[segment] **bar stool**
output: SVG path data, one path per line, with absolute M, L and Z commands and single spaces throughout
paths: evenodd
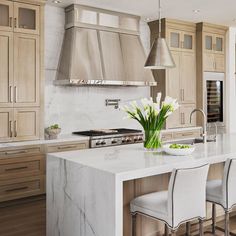
M 236 159 L 231 158 L 226 161 L 224 169 L 223 179 L 221 180 L 216 180 L 208 181 L 207 184 L 206 195 L 206 199 L 207 201 L 212 203 L 212 233 L 215 234 L 215 232 L 216 228 L 222 231 L 224 231 L 226 236 L 232 235 L 236 235 L 236 234 L 230 232 L 229 227 L 229 214 L 232 209 L 236 204 Z M 222 206 L 225 212 L 225 229 L 221 229 L 220 227 L 216 227 L 216 204 Z
M 189 168 L 178 169 L 174 169 L 172 172 L 169 184 L 168 191 L 156 192 L 140 196 L 131 201 L 130 205 L 130 209 L 132 217 L 132 236 L 136 236 L 136 218 L 137 214 L 149 217 L 154 219 L 159 220 L 165 223 L 166 235 L 170 234 L 168 233 L 170 228 L 172 235 L 176 235 L 176 232 L 180 225 L 183 223 L 189 222 L 193 220 L 198 219 L 200 224 L 200 235 L 202 236 L 204 234 L 203 229 L 203 220 L 206 216 L 206 210 L 205 212 L 206 202 L 206 184 L 209 165 L 202 165 Z

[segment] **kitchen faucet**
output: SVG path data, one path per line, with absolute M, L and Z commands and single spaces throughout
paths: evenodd
M 195 109 L 191 112 L 190 117 L 190 124 L 192 121 L 192 117 L 193 113 L 197 112 L 197 111 L 201 113 L 203 117 L 203 133 L 202 135 L 203 139 L 203 143 L 206 143 L 207 141 L 207 121 L 205 112 L 201 109 Z

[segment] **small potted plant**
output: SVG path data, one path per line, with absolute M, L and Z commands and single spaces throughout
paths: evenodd
M 57 139 L 57 138 L 61 131 L 61 129 L 58 124 L 53 124 L 55 125 L 52 125 L 45 129 L 45 133 L 46 133 L 48 139 Z

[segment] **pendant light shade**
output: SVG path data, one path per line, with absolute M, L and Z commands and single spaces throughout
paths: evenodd
M 152 69 L 164 69 L 171 68 L 175 67 L 175 63 L 172 56 L 166 41 L 165 39 L 161 37 L 161 0 L 159 0 L 159 29 L 158 36 L 154 41 L 152 47 L 145 64 L 145 68 Z
M 152 69 L 162 69 L 171 68 L 175 67 L 175 63 L 172 56 L 167 44 L 166 40 L 164 38 L 158 37 L 160 38 L 156 38 L 151 48 L 151 50 L 149 54 L 145 64 L 145 68 Z

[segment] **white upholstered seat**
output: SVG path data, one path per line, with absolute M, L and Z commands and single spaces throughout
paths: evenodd
M 207 182 L 206 197 L 207 201 L 213 203 L 212 217 L 213 221 L 212 227 L 213 235 L 215 232 L 215 204 L 221 205 L 224 208 L 225 212 L 225 227 L 224 231 L 226 236 L 230 234 L 229 229 L 229 213 L 234 205 L 236 205 L 236 160 L 235 158 L 231 158 L 226 161 L 224 169 L 223 179 L 221 180 L 212 180 Z
M 168 191 L 156 192 L 140 196 L 131 201 L 130 205 L 130 209 L 132 216 L 136 216 L 136 214 L 140 214 L 160 220 L 166 223 L 167 226 L 174 232 L 179 226 L 182 223 L 190 221 L 194 219 L 201 219 L 205 218 L 206 214 L 205 210 L 206 204 L 206 183 L 209 165 L 204 165 L 191 168 L 177 169 L 173 170 L 170 180 L 169 184 Z M 133 226 L 133 231 L 135 230 Z

